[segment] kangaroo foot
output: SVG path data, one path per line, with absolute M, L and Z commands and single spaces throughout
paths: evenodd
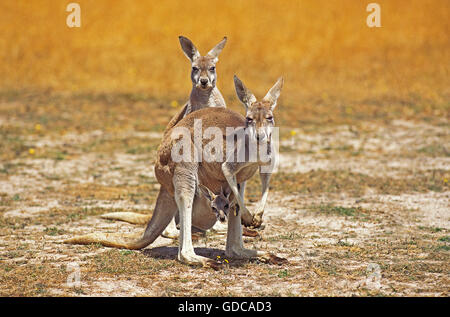
M 178 260 L 183 263 L 185 264 L 198 266 L 207 267 L 212 267 L 214 270 L 215 264 L 214 266 L 214 261 L 208 258 L 201 256 L 194 254 L 196 253 L 190 252 L 183 252 L 178 255 Z
M 175 228 L 176 229 L 172 229 L 166 228 L 166 230 L 160 235 L 163 237 L 171 239 L 178 239 L 179 235 L 179 231 Z

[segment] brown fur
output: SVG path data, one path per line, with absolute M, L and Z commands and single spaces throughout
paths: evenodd
M 215 66 L 218 60 L 218 56 L 224 47 L 227 41 L 226 37 L 208 52 L 206 56 L 201 56 L 194 44 L 187 37 L 180 36 L 179 39 L 183 51 L 190 61 L 192 67 L 191 74 L 192 88 L 189 99 L 179 111 L 172 117 L 165 130 L 163 136 L 163 140 L 166 136 L 167 132 L 171 130 L 174 126 L 188 114 L 200 109 L 208 107 L 226 107 L 223 97 L 216 86 L 216 72 L 210 72 L 210 68 Z M 109 213 L 102 215 L 103 218 L 113 220 L 119 220 L 131 223 L 138 224 L 146 223 L 151 218 L 135 213 Z M 167 237 L 176 238 L 177 232 L 173 221 L 167 228 L 163 235 Z M 203 89 L 199 84 L 199 77 L 208 78 L 209 85 Z M 198 74 L 193 69 L 194 67 L 198 68 Z
M 178 127 L 187 128 L 191 133 L 189 143 L 193 149 L 194 143 L 194 119 L 201 119 L 203 128 L 216 127 L 220 129 L 226 141 L 226 127 L 239 128 L 244 128 L 248 122 L 242 115 L 226 108 L 205 108 L 189 114 L 167 131 L 158 150 L 158 158 L 155 164 L 155 174 L 158 181 L 161 185 L 153 215 L 143 235 L 139 240 L 130 242 L 124 241 L 122 237 L 104 236 L 96 234 L 79 237 L 65 241 L 69 243 L 88 243 L 99 242 L 105 245 L 122 248 L 139 249 L 151 244 L 162 232 L 179 209 L 180 219 L 180 244 L 178 252 L 178 259 L 185 263 L 207 265 L 212 261 L 195 254 L 192 243 L 191 226 L 202 228 L 211 228 L 215 221 L 210 211 L 209 201 L 202 195 L 197 195 L 197 190 L 199 183 L 216 193 L 228 184 L 239 204 L 239 214 L 229 214 L 227 237 L 226 255 L 232 257 L 245 258 L 269 256 L 268 252 L 245 249 L 243 246 L 241 221 L 248 221 L 248 217 L 243 217 L 246 212 L 252 221 L 251 215 L 245 207 L 242 198 L 243 192 L 238 188 L 238 184 L 247 180 L 257 171 L 260 162 L 247 162 L 239 163 L 227 162 L 224 156 L 222 162 L 181 162 L 177 163 L 172 160 L 172 148 L 177 141 L 171 137 L 171 131 Z M 246 114 L 260 114 L 258 118 L 262 119 L 260 112 L 268 107 L 258 108 L 255 97 L 245 99 L 254 101 L 246 105 Z M 269 94 L 274 96 L 271 106 L 271 111 L 275 106 L 282 84 L 281 78 Z M 268 178 L 263 184 L 263 196 L 267 198 Z M 238 91 L 247 91 L 235 76 L 235 82 L 242 88 Z M 226 142 L 223 142 L 224 150 L 226 154 Z M 210 140 L 203 140 L 203 146 Z M 253 106 L 259 111 L 253 112 Z M 241 102 L 243 97 L 238 93 Z
M 225 138 L 225 133 L 226 127 L 245 127 L 245 119 L 242 115 L 227 108 L 204 108 L 188 115 L 175 125 L 175 127 L 184 127 L 189 128 L 193 137 L 193 127 L 195 119 L 201 119 L 204 127 L 208 127 L 213 126 L 221 129 Z M 167 137 L 162 142 L 158 150 L 157 160 L 155 163 L 155 175 L 159 183 L 170 193 L 174 194 L 174 187 L 172 179 L 176 165 L 171 159 L 171 151 L 173 144 L 177 141 Z M 209 162 L 211 163 L 202 162 L 198 169 L 198 177 L 199 183 L 207 187 L 214 192 L 219 192 L 221 187 L 227 187 L 228 184 L 222 172 L 221 167 L 222 162 Z M 244 171 L 238 175 L 238 183 L 246 180 L 252 176 L 257 169 L 253 167 L 252 171 Z M 165 133 L 169 136 L 172 130 L 172 128 Z M 204 140 L 205 145 L 209 140 Z

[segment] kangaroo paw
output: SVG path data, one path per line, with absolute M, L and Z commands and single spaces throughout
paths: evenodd
M 259 228 L 263 225 L 262 224 L 263 221 L 261 216 L 255 215 L 252 220 L 251 224 L 248 226 L 251 228 Z
M 250 211 L 246 208 L 242 211 L 241 216 L 241 222 L 244 226 L 249 227 L 253 226 L 254 221 L 254 217 Z

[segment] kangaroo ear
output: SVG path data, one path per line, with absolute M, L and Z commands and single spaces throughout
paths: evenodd
M 225 45 L 227 41 L 227 37 L 224 37 L 222 41 L 221 41 L 212 49 L 208 52 L 206 56 L 208 56 L 214 58 L 214 63 L 217 63 L 219 54 L 220 54 Z
M 205 186 L 201 184 L 199 184 L 199 187 L 204 196 L 209 200 L 212 201 L 215 199 L 216 195 L 210 190 Z
M 224 196 L 225 196 L 228 200 L 231 194 L 231 189 L 228 185 L 227 188 L 226 186 L 224 190 L 222 187 L 222 192 Z
M 183 36 L 179 36 L 179 40 L 183 51 L 190 61 L 192 62 L 196 59 L 200 57 L 200 53 L 192 42 L 192 41 L 187 38 Z
M 279 98 L 284 81 L 282 77 L 280 77 L 274 85 L 268 92 L 264 98 L 262 99 L 271 102 L 272 106 L 271 105 L 272 110 L 276 107 L 277 101 L 278 97 Z
M 256 98 L 251 91 L 247 89 L 240 79 L 235 75 L 234 76 L 234 81 L 236 92 L 237 95 L 239 99 L 244 105 L 247 111 L 249 106 L 253 103 L 256 102 Z

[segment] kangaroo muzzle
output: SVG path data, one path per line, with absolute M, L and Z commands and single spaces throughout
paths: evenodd
M 204 89 L 209 88 L 213 85 L 210 84 L 210 82 L 209 78 L 203 78 L 205 77 L 199 79 L 198 87 L 199 86 Z
M 217 216 L 218 220 L 221 222 L 225 222 L 227 217 L 226 213 L 222 210 L 219 210 Z

